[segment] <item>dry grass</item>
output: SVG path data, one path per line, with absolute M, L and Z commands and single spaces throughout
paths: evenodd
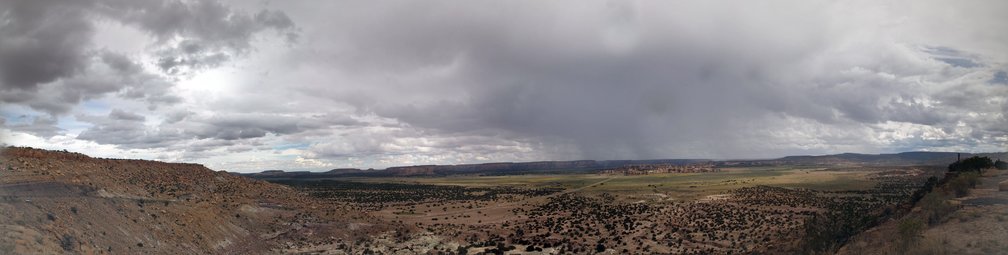
M 905 254 L 920 255 L 941 255 L 952 254 L 948 249 L 947 243 L 947 239 L 941 238 L 924 238 L 909 250 Z

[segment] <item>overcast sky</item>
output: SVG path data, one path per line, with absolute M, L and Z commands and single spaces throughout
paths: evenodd
M 583 159 L 756 158 L 849 152 L 876 153 L 911 151 L 1008 151 L 1008 1 L 519 1 L 296 1 L 0 0 L 0 138 L 4 144 L 76 151 L 95 156 L 201 163 L 215 170 L 258 171 L 267 169 L 322 170 L 340 167 L 378 168 L 399 165 Z

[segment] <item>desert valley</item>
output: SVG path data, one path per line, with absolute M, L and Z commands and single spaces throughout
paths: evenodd
M 372 170 L 339 169 L 328 172 L 269 172 L 242 174 L 213 171 L 196 164 L 163 163 L 154 161 L 93 158 L 77 153 L 10 147 L 3 149 L 0 197 L 1 225 L 5 232 L 0 249 L 19 254 L 50 253 L 120 254 L 153 253 L 438 254 L 642 254 L 766 254 L 801 253 L 886 254 L 911 251 L 925 243 L 929 249 L 940 247 L 949 254 L 990 254 L 1008 250 L 1003 240 L 1008 212 L 1008 172 L 987 165 L 981 174 L 952 172 L 937 162 L 955 161 L 955 153 L 911 153 L 880 155 L 846 154 L 745 161 L 705 161 L 701 160 L 544 162 L 443 166 L 420 166 Z M 966 229 L 962 236 L 923 234 L 973 223 L 989 227 Z M 900 236 L 907 220 L 920 225 L 912 237 Z M 957 187 L 968 175 L 976 183 Z M 1000 153 L 981 155 L 988 158 L 1006 156 Z M 640 174 L 641 169 L 657 170 Z

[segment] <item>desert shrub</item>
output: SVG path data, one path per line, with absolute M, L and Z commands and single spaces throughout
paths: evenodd
M 814 215 L 804 224 L 805 232 L 803 243 L 801 248 L 801 253 L 806 254 L 833 254 L 851 234 L 846 230 L 853 225 L 835 217 L 830 217 L 826 215 Z
M 959 175 L 957 178 L 965 179 L 970 186 L 970 187 L 974 187 L 982 182 L 980 180 L 981 174 L 977 172 L 967 172 Z
M 963 173 L 956 177 L 948 183 L 948 188 L 958 197 L 963 197 L 969 195 L 970 189 L 980 184 L 979 173 L 973 172 L 966 172 L 968 173 Z
M 942 220 L 942 219 L 956 210 L 956 207 L 948 202 L 948 198 L 941 192 L 931 192 L 924 196 L 921 200 L 919 204 L 921 208 L 924 219 L 929 225 L 939 224 Z
M 963 174 L 962 178 L 966 178 L 971 187 L 975 187 L 978 185 L 982 184 L 981 177 L 981 173 L 972 172 L 970 173 Z
M 969 190 L 970 188 L 968 182 L 964 179 L 956 178 L 949 182 L 948 185 L 949 190 L 953 192 L 956 197 L 963 197 L 969 194 Z
M 68 234 L 64 234 L 60 239 L 59 241 L 61 248 L 65 251 L 73 251 L 76 245 L 76 241 L 74 237 Z
M 924 223 L 916 217 L 908 216 L 898 222 L 898 236 L 897 247 L 900 252 L 904 253 L 909 250 L 910 247 L 918 242 L 925 228 Z

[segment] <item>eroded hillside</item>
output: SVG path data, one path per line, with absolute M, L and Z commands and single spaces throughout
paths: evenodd
M 200 165 L 137 160 L 95 159 L 84 154 L 9 147 L 0 152 L 0 216 L 0 253 L 35 254 L 72 253 L 97 254 L 142 254 L 157 253 L 180 254 L 213 253 L 271 253 L 304 246 L 348 243 L 384 230 L 386 226 L 371 218 L 353 213 L 330 203 L 320 203 L 287 187 L 210 170 Z
M 992 169 L 984 170 L 972 187 L 965 187 L 967 192 L 956 194 L 952 186 L 955 181 L 937 188 L 916 204 L 910 213 L 900 218 L 894 218 L 874 228 L 868 230 L 852 238 L 850 242 L 839 250 L 839 254 L 1008 254 L 1008 187 L 1008 170 Z

